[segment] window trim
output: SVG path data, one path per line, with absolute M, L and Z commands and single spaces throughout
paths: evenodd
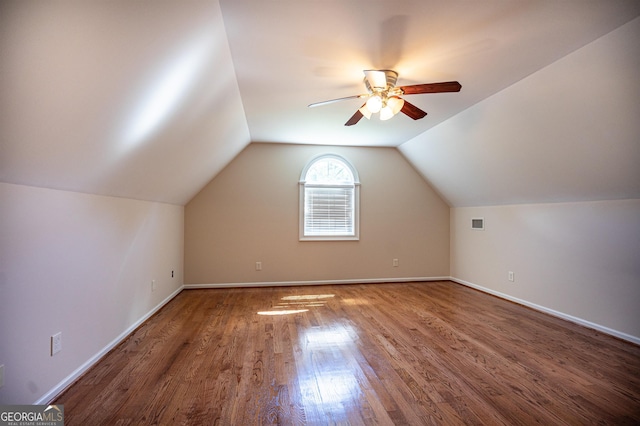
M 339 155 L 330 153 L 328 154 L 322 154 L 315 156 L 309 160 L 303 169 L 299 181 L 299 241 L 355 241 L 359 240 L 360 206 L 360 185 L 359 176 L 354 166 L 345 158 Z M 336 188 L 353 187 L 354 191 L 353 199 L 354 211 L 353 235 L 325 235 L 321 236 L 313 235 L 305 235 L 305 191 L 307 187 L 331 187 Z M 354 179 L 353 185 L 349 184 L 347 185 L 343 184 L 325 185 L 313 183 L 307 184 L 305 179 L 308 171 L 316 162 L 326 158 L 333 158 L 345 164 L 350 170 Z

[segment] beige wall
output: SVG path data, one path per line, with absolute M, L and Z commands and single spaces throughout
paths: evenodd
M 640 343 L 640 199 L 608 201 L 459 208 L 451 209 L 451 275 L 457 279 L 558 314 L 587 322 L 615 335 Z M 482 232 L 470 229 L 471 217 L 484 217 L 486 229 Z M 508 271 L 514 271 L 514 282 L 508 281 Z
M 185 284 L 211 284 L 383 279 L 415 277 L 440 277 L 449 275 L 449 207 L 415 171 L 394 148 L 327 147 L 300 145 L 254 144 L 248 147 L 195 197 L 185 206 Z M 361 181 L 360 241 L 299 241 L 298 229 L 299 196 L 298 183 L 302 169 L 313 156 L 330 152 L 344 156 L 356 167 Z M 399 267 L 392 267 L 392 258 L 399 258 Z M 262 271 L 255 271 L 256 261 L 262 262 Z
M 5 384 L 0 390 L 0 404 L 30 404 L 50 398 L 110 345 L 182 287 L 183 237 L 183 207 L 165 204 L 0 183 L 0 363 L 5 365 Z M 62 351 L 50 357 L 50 336 L 62 331 Z M 151 280 L 156 281 L 156 291 L 151 291 Z

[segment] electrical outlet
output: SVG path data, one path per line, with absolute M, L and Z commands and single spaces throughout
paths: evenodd
M 262 269 L 262 263 L 259 261 L 255 263 L 255 267 L 256 271 L 261 271 Z
M 61 351 L 62 349 L 62 336 L 61 332 L 58 333 L 51 336 L 51 356 Z
M 514 273 L 513 271 L 509 271 L 508 274 L 508 280 L 512 282 L 514 282 Z
M 171 272 L 171 276 L 173 279 L 174 275 L 174 270 L 172 270 Z
M 4 384 L 4 364 L 0 365 L 0 388 L 2 388 Z
M 399 265 L 399 260 L 396 258 L 394 258 L 393 261 L 393 267 L 398 267 Z
M 156 289 L 156 284 L 155 280 L 152 280 L 151 283 L 151 290 L 153 293 Z

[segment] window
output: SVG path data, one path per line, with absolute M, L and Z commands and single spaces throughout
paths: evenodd
M 339 156 L 331 154 L 326 154 L 313 158 L 306 166 L 302 172 L 299 184 L 300 188 L 300 240 L 359 240 L 359 183 L 356 170 L 347 160 Z

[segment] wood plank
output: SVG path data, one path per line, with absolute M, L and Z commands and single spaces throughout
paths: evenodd
M 185 290 L 140 327 L 53 402 L 65 405 L 66 425 L 107 424 L 275 424 L 285 425 L 346 424 L 584 424 L 589 423 L 640 424 L 640 347 L 448 281 L 444 282 L 230 289 Z M 307 308 L 305 312 L 282 315 L 257 315 L 262 311 Z

